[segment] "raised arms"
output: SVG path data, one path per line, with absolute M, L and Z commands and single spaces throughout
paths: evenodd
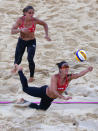
M 81 73 L 72 74 L 71 79 L 72 81 L 72 79 L 76 79 L 82 76 L 83 76 L 89 72 L 91 72 L 93 69 L 93 67 L 89 66 L 91 67 L 89 67 L 86 69 L 80 72 Z

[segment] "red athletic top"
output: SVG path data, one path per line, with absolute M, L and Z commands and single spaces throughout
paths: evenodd
M 36 25 L 35 27 L 34 23 L 32 18 L 32 27 L 31 27 L 27 29 L 31 32 L 35 32 Z M 22 23 L 19 27 L 20 29 L 24 28 L 24 22 L 25 16 L 23 16 L 22 19 Z
M 66 74 L 66 79 L 64 84 L 62 85 L 60 85 L 60 76 L 58 74 L 57 78 L 58 76 L 57 85 L 57 91 L 64 91 L 68 86 L 68 79 Z

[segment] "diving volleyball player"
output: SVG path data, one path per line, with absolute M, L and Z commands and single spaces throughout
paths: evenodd
M 57 98 L 63 99 L 64 100 L 68 100 L 73 98 L 70 96 L 66 97 L 61 94 L 67 89 L 65 88 L 67 88 L 70 81 L 74 79 L 76 79 L 82 76 L 83 76 L 89 72 L 91 72 L 93 70 L 93 66 L 92 68 L 91 66 L 84 70 L 79 73 L 74 74 L 70 74 L 68 73 L 69 69 L 69 66 L 67 62 L 63 61 L 59 63 L 57 63 L 57 64 L 59 71 L 56 75 L 55 73 L 51 78 L 51 81 L 49 86 L 47 85 L 45 85 L 41 87 L 29 87 L 27 81 L 27 80 L 23 73 L 22 68 L 22 67 L 16 64 L 15 65 L 16 69 L 18 72 L 22 86 L 24 92 L 32 96 L 36 97 L 40 97 L 41 99 L 40 103 L 39 105 L 35 103 L 27 102 L 28 103 L 28 107 L 34 108 L 40 110 L 38 109 L 43 110 L 47 110 L 50 106 L 53 100 Z M 26 102 L 23 98 L 17 101 L 20 103 L 22 102 L 22 103 Z
M 24 54 L 25 49 L 27 46 L 27 51 L 28 55 L 27 57 L 29 65 L 30 75 L 29 83 L 30 82 L 34 81 L 33 80 L 35 68 L 35 63 L 33 59 L 34 59 L 35 52 L 36 48 L 36 42 L 35 33 L 36 25 L 38 24 L 43 26 L 44 28 L 45 33 L 45 37 L 48 41 L 52 41 L 51 40 L 48 35 L 48 26 L 45 22 L 34 17 L 33 18 L 34 14 L 34 8 L 32 6 L 28 6 L 23 9 L 23 16 L 18 18 L 16 22 L 13 26 L 11 30 L 11 34 L 15 34 L 20 33 L 20 36 L 19 36 L 16 48 L 15 55 L 15 59 L 14 64 L 18 64 L 19 65 L 21 63 L 23 54 Z M 15 65 L 12 71 L 13 72 L 15 72 Z

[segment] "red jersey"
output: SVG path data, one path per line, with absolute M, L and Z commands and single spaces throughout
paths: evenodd
M 58 74 L 57 78 L 58 76 L 57 85 L 57 91 L 64 91 L 68 86 L 68 79 L 66 75 L 66 78 L 65 83 L 62 85 L 60 85 L 60 76 Z
M 32 18 L 32 27 L 31 27 L 27 29 L 31 32 L 35 32 L 36 25 L 35 27 L 34 23 Z M 21 28 L 19 29 L 24 28 L 24 22 L 25 16 L 23 16 L 22 19 L 22 24 L 18 27 Z

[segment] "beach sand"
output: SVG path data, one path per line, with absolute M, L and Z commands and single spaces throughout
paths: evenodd
M 49 42 L 44 39 L 44 30 L 41 26 L 37 26 L 36 33 L 37 47 L 35 56 L 34 60 L 36 65 L 35 76 L 35 80 L 33 83 L 29 83 L 29 85 L 33 86 L 41 86 L 45 84 L 49 84 L 51 75 L 59 71 L 58 70 L 55 63 L 65 60 L 69 63 L 70 67 L 70 72 L 78 72 L 84 69 L 90 65 L 94 67 L 93 71 L 80 78 L 77 80 L 73 80 L 69 85 L 67 91 L 70 96 L 72 96 L 72 100 L 68 101 L 87 102 L 98 102 L 98 0 L 36 0 L 13 0 L 0 0 L 0 101 L 10 101 L 18 99 L 22 97 L 30 101 L 40 101 L 40 99 L 32 97 L 26 94 L 22 91 L 22 87 L 20 83 L 19 76 L 10 74 L 13 67 L 15 50 L 17 41 L 19 34 L 15 35 L 11 35 L 11 28 L 14 23 L 18 17 L 22 15 L 22 9 L 28 5 L 32 5 L 35 9 L 35 17 L 40 19 L 46 21 L 49 27 L 49 35 L 53 41 Z M 98 131 L 98 104 L 52 104 L 50 108 L 46 111 L 38 111 L 34 109 L 27 108 L 23 108 L 15 107 L 14 104 L 0 104 L 0 131 L 55 131 Z M 83 62 L 78 62 L 75 58 L 75 51 L 78 49 L 84 49 L 87 53 L 87 61 Z M 29 71 L 27 59 L 27 51 L 25 51 L 21 65 L 23 66 L 24 72 L 27 78 L 29 79 Z M 58 99 L 55 101 L 64 101 Z

